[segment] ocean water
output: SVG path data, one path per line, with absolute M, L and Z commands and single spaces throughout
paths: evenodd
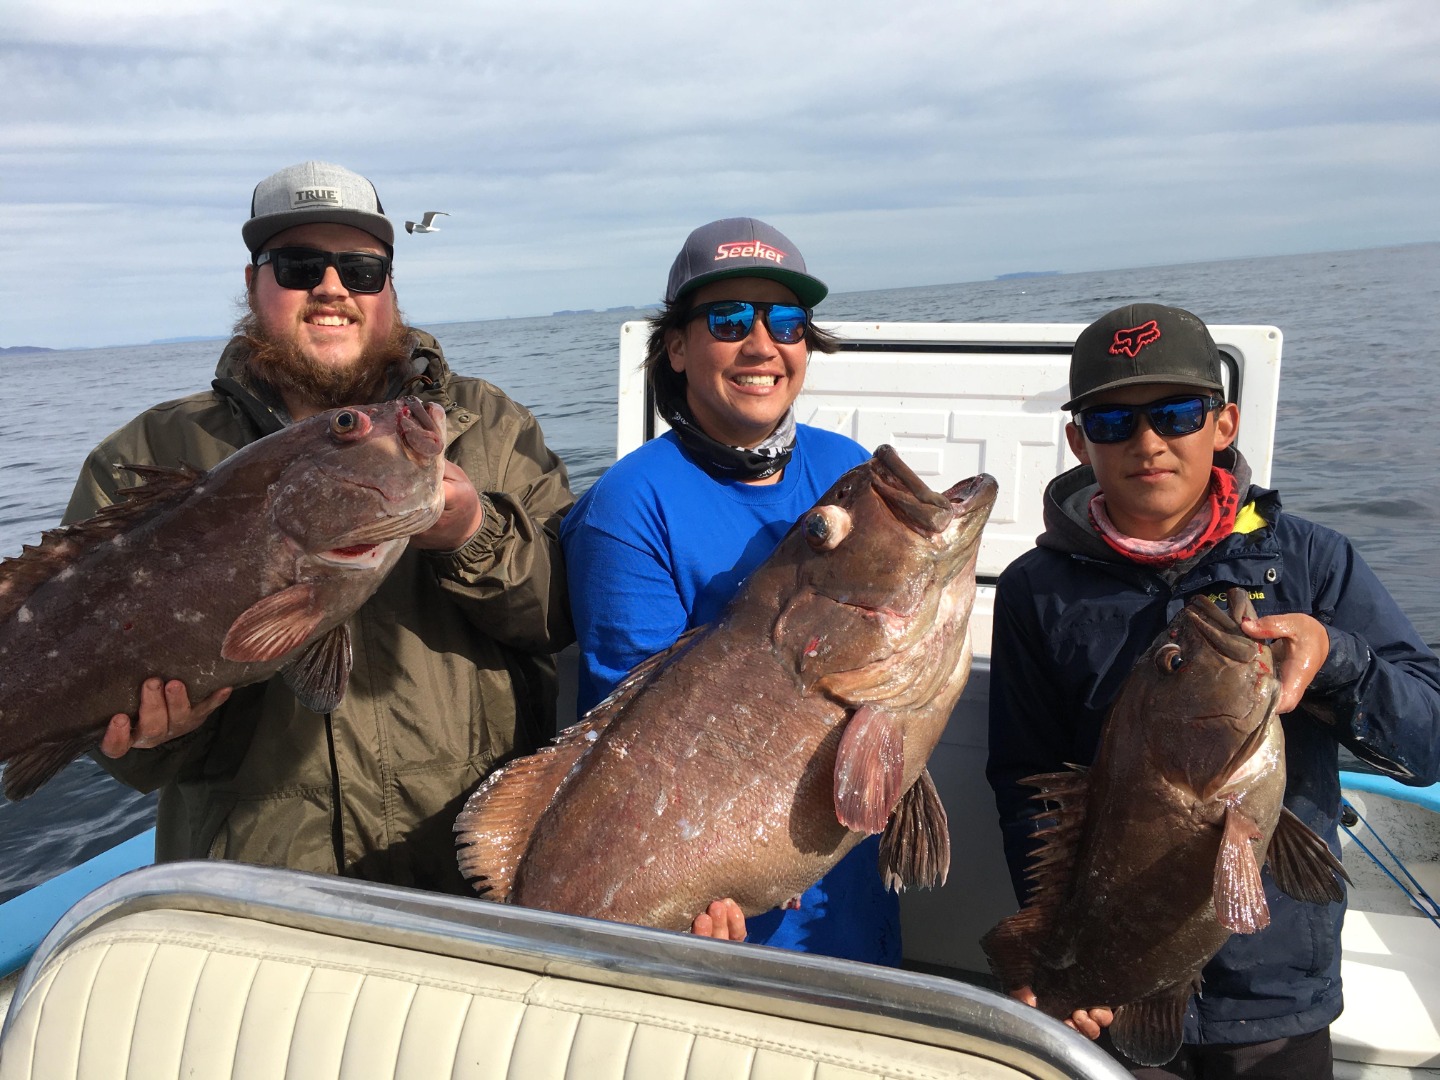
M 821 305 L 822 318 L 885 321 L 1004 321 L 1087 322 L 1125 301 L 1156 300 L 1189 308 L 1208 322 L 1276 324 L 1285 334 L 1273 480 L 1289 509 L 1347 533 L 1431 644 L 1440 643 L 1440 376 L 1435 369 L 1440 342 L 1440 243 L 1387 248 L 837 294 Z M 84 457 L 99 440 L 149 405 L 207 387 L 221 342 L 194 342 L 0 357 L 0 504 L 0 558 L 13 556 L 59 520 Z M 552 448 L 566 461 L 577 495 L 614 460 L 618 327 L 639 314 L 632 311 L 433 325 L 455 371 L 487 377 L 537 414 Z M 89 760 L 80 760 L 26 802 L 0 802 L 0 901 L 92 856 L 152 824 L 155 800 L 118 785 Z M 57 709 L 64 707 L 65 672 L 56 671 L 50 688 Z

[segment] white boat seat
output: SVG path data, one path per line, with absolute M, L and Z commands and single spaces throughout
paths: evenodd
M 864 965 L 795 958 L 761 947 L 730 945 L 463 900 L 231 864 L 189 864 L 218 882 L 211 897 L 180 893 L 172 904 L 150 887 L 132 901 L 95 900 L 43 945 L 16 995 L 0 1047 L 0 1080 L 167 1080 L 189 1076 L 221 1080 L 346 1080 L 491 1077 L 544 1078 L 827 1080 L 1111 1076 L 1111 1072 L 1036 1056 L 1006 1017 L 1031 1025 L 1043 1040 L 1064 1029 L 995 995 L 953 983 L 967 1010 L 999 1020 L 994 1044 L 963 1029 L 969 1017 L 948 1025 L 916 1023 L 905 983 L 944 988 L 944 981 L 890 972 L 875 976 L 874 987 L 902 986 L 891 1015 L 828 1003 L 820 982 L 783 993 L 786 967 L 809 963 L 811 976 L 831 971 L 852 991 L 872 986 Z M 671 978 L 676 958 L 698 957 L 713 986 Z M 106 887 L 121 890 L 134 879 L 174 874 L 182 865 L 141 870 Z M 278 881 L 284 903 L 277 913 L 251 898 L 273 892 Z M 439 925 L 433 915 L 452 910 L 468 922 Z M 226 876 L 239 882 L 238 900 L 224 897 Z M 741 979 L 719 975 L 733 960 Z M 1075 1035 L 1081 1063 L 1091 1048 Z M 746 984 L 747 964 L 764 977 Z
M 23 1004 L 0 1061 L 2 1080 L 117 1077 L 303 1078 L 344 1077 L 686 1077 L 863 1078 L 1018 1077 L 1017 1071 L 958 1052 L 819 1024 L 799 1024 L 737 1010 L 325 935 L 226 916 L 184 911 L 152 911 L 126 916 L 82 940 L 51 964 Z

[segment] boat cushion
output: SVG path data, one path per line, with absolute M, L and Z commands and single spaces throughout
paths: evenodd
M 105 1080 L 195 1077 L 242 1080 L 476 1077 L 559 1078 L 719 1078 L 859 1080 L 863 1078 L 1016 1077 L 1024 1075 L 1005 1065 L 955 1050 L 827 1024 L 775 1019 L 762 1013 L 312 932 L 224 915 L 166 909 L 129 914 L 89 932 L 53 956 L 22 1002 L 0 1053 L 0 1080 Z

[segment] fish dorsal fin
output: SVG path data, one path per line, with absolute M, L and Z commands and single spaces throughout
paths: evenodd
M 1116 1048 L 1129 1059 L 1139 1065 L 1152 1067 L 1163 1065 L 1173 1059 L 1182 1046 L 1185 1017 L 1189 1001 L 1198 984 L 1198 980 L 1168 988 L 1150 996 L 1114 1009 L 1114 1020 L 1107 1030 Z
M 103 723 L 89 734 L 63 740 L 42 742 L 15 753 L 6 761 L 3 777 L 5 796 L 12 801 L 26 798 L 51 779 L 79 755 L 97 746 L 105 730 Z
M 119 467 L 140 475 L 146 482 L 138 486 L 120 489 L 118 502 L 102 508 L 90 518 L 43 532 L 39 544 L 24 546 L 20 555 L 0 562 L 0 620 L 9 619 L 38 588 L 93 548 L 132 528 L 135 523 L 179 501 L 204 474 L 188 466 L 177 469 L 123 465 Z
M 903 793 L 904 747 L 903 729 L 893 715 L 875 706 L 865 705 L 856 710 L 847 724 L 837 751 L 834 772 L 834 805 L 837 818 L 846 828 L 869 835 L 882 832 Z
M 302 706 L 313 712 L 325 714 L 337 707 L 342 700 L 353 664 L 353 653 L 349 628 L 342 623 L 306 646 L 294 663 L 285 669 L 284 680 Z
M 885 886 L 897 893 L 910 886 L 929 888 L 944 885 L 948 875 L 950 847 L 947 815 L 929 772 L 925 769 L 902 797 L 885 828 L 880 844 L 880 869 Z
M 1085 820 L 1090 787 L 1089 769 L 1071 764 L 1068 771 L 1033 775 L 1023 778 L 1019 783 L 1039 789 L 1032 798 L 1044 805 L 1032 818 L 1045 821 L 1031 836 L 1039 841 L 1026 875 L 1031 890 L 1025 908 L 1001 921 L 981 938 L 981 944 L 995 975 L 1007 991 L 1032 984 L 1038 955 L 1069 892 Z
M 1073 765 L 1067 771 L 1035 775 L 1022 779 L 1021 783 L 1039 789 L 1032 798 L 1045 806 L 1032 817 L 1048 822 L 1033 832 L 1032 837 L 1040 841 L 1027 872 L 1031 898 L 1028 906 L 1040 910 L 1048 926 L 1068 890 L 1073 874 L 1086 816 L 1090 786 L 1089 769 Z
M 1349 875 L 1325 842 L 1288 809 L 1283 808 L 1267 853 L 1267 859 L 1278 887 L 1292 898 L 1313 903 L 1337 902 L 1343 899 L 1344 891 L 1338 879 L 1350 880 Z
M 562 732 L 552 744 L 500 768 L 484 780 L 469 797 L 454 826 L 460 874 L 485 898 L 505 902 L 514 886 L 515 877 L 540 818 L 556 798 L 564 784 L 608 724 L 608 716 L 595 717 L 596 708 L 586 719 Z
M 319 601 L 317 588 L 308 584 L 297 584 L 265 597 L 241 613 L 231 625 L 221 646 L 221 654 L 224 659 L 238 663 L 263 663 L 278 660 L 300 647 L 324 619 L 325 612 Z
M 1254 846 L 1262 837 L 1259 826 L 1247 815 L 1232 805 L 1227 807 L 1214 871 L 1212 891 L 1215 916 L 1221 926 L 1236 933 L 1253 933 L 1269 925 L 1270 916 Z

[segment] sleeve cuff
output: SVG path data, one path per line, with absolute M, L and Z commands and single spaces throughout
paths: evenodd
M 426 556 L 441 576 L 457 580 L 461 580 L 490 562 L 503 531 L 503 523 L 497 510 L 486 493 L 482 491 L 479 495 L 483 513 L 481 525 L 471 537 L 456 550 L 445 552 L 425 552 Z
M 1371 664 L 1371 652 L 1367 644 L 1357 635 L 1333 627 L 1327 624 L 1325 628 L 1329 639 L 1329 653 L 1308 689 L 1321 693 L 1331 693 L 1358 682 Z

